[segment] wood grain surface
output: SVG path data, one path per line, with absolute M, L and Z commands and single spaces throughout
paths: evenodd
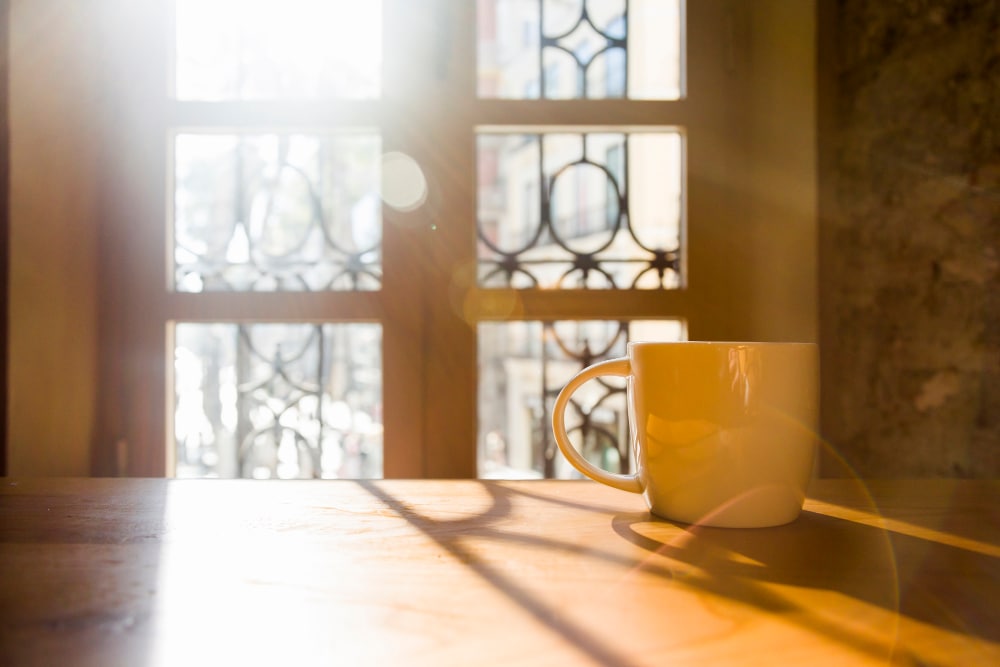
M 622 665 L 803 664 L 1000 665 L 1000 482 L 940 480 L 884 482 L 814 481 L 803 515 L 789 526 L 736 531 L 677 524 L 650 517 L 639 497 L 584 481 L 189 481 L 142 479 L 1 479 L 0 484 L 0 665 L 237 665 L 241 664 L 406 665 Z

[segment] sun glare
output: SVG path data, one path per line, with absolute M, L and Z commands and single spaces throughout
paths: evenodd
M 176 0 L 175 63 L 175 92 L 178 99 L 207 101 L 329 97 L 354 99 L 378 97 L 381 93 L 382 3 L 377 1 L 327 0 Z

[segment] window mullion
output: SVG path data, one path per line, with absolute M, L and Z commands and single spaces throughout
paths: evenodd
M 166 129 L 164 112 L 168 52 L 162 31 L 167 22 L 167 3 L 135 3 L 122 0 L 107 0 L 98 5 L 95 16 L 106 53 L 104 122 L 101 189 L 99 203 L 102 221 L 99 248 L 102 263 L 98 278 L 100 294 L 100 346 L 97 352 L 100 371 L 98 428 L 93 445 L 94 474 L 160 476 L 166 472 L 167 392 L 167 312 L 166 237 L 165 231 Z
M 438 0 L 431 4 L 419 3 L 424 12 L 433 17 L 428 88 L 422 92 L 433 101 L 426 106 L 418 134 L 417 159 L 424 166 L 431 190 L 426 212 L 428 226 L 423 235 L 426 256 L 423 318 L 426 341 L 424 352 L 426 405 L 424 431 L 426 446 L 426 474 L 431 477 L 472 477 L 476 476 L 477 376 L 476 322 L 467 311 L 467 302 L 475 290 L 475 218 L 476 186 L 475 141 L 470 102 L 475 99 L 476 35 L 476 3 L 459 0 Z
M 751 320 L 749 286 L 746 271 L 754 259 L 745 256 L 745 248 L 752 246 L 746 211 L 739 203 L 742 176 L 739 172 L 739 150 L 745 130 L 743 101 L 739 87 L 741 76 L 736 40 L 739 17 L 746 9 L 740 2 L 712 1 L 686 3 L 687 21 L 686 67 L 688 78 L 687 94 L 690 116 L 687 126 L 687 196 L 688 222 L 684 241 L 690 309 L 687 313 L 690 337 L 701 340 L 746 338 L 752 336 L 745 328 Z
M 451 307 L 451 279 L 462 255 L 475 246 L 466 239 L 471 204 L 461 202 L 472 195 L 470 157 L 463 154 L 461 133 L 453 113 L 459 104 L 451 78 L 452 28 L 460 18 L 449 14 L 461 5 L 445 0 L 415 3 L 408 0 L 385 0 L 383 145 L 385 151 L 399 151 L 414 159 L 422 170 L 428 187 L 426 203 L 414 211 L 398 211 L 384 203 L 384 327 L 385 476 L 469 477 L 475 475 L 475 371 L 474 342 L 470 330 Z

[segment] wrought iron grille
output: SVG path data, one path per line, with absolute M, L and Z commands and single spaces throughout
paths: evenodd
M 556 395 L 573 375 L 588 366 L 602 360 L 625 355 L 627 343 L 633 340 L 683 340 L 684 324 L 677 320 L 644 320 L 622 321 L 592 320 L 588 321 L 533 321 L 479 324 L 479 391 L 480 475 L 488 477 L 569 477 L 577 475 L 559 452 L 551 433 L 551 411 Z M 626 384 L 623 378 L 606 377 L 586 383 L 573 395 L 567 415 L 568 433 L 581 453 L 599 467 L 616 472 L 629 473 L 633 468 L 625 394 Z
M 682 144 L 680 133 L 553 133 L 537 134 L 483 133 L 478 136 L 479 185 L 478 196 L 479 282 L 484 287 L 619 289 L 628 288 L 663 289 L 681 286 Z
M 592 383 L 598 386 L 596 397 L 588 404 L 575 398 L 569 402 L 569 409 L 575 413 L 568 417 L 567 424 L 574 424 L 567 429 L 571 438 L 578 435 L 576 444 L 585 457 L 595 461 L 600 467 L 622 473 L 629 473 L 632 467 L 629 446 L 627 416 L 623 413 L 621 397 L 625 391 L 624 381 L 616 378 L 598 378 Z M 579 325 L 572 340 L 561 334 L 553 323 L 546 323 L 543 328 L 542 389 L 544 426 L 549 427 L 552 402 L 565 384 L 563 380 L 553 384 L 549 376 L 549 359 L 565 358 L 578 362 L 578 371 L 600 360 L 624 355 L 628 337 L 628 322 L 607 322 L 603 339 L 580 334 Z M 542 428 L 543 438 L 539 450 L 544 478 L 555 477 L 555 464 L 557 449 L 550 428 Z M 603 410 L 608 415 L 603 419 L 597 418 Z
M 576 9 L 572 3 L 547 2 L 543 0 L 539 5 L 540 16 L 539 29 L 540 56 L 538 73 L 542 97 L 566 97 L 575 98 L 602 97 L 624 97 L 627 86 L 627 70 L 628 38 L 626 30 L 629 1 L 613 2 L 594 0 L 576 3 L 579 13 L 574 16 Z M 560 67 L 560 60 L 567 60 L 567 70 L 575 74 L 561 87 L 554 78 Z
M 681 0 L 478 0 L 478 94 L 485 98 L 531 99 L 679 99 L 681 95 Z
M 311 477 L 381 477 L 381 338 L 378 324 L 204 324 L 184 323 L 176 325 L 175 422 L 177 476 L 276 478 Z
M 381 283 L 380 139 L 376 134 L 346 133 L 330 135 L 181 134 L 176 137 L 174 205 L 175 288 L 183 292 L 225 291 L 377 290 Z

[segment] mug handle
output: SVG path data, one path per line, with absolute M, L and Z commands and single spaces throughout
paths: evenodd
M 636 474 L 626 475 L 608 472 L 593 465 L 582 456 L 570 442 L 565 425 L 565 412 L 572 394 L 586 381 L 601 376 L 615 376 L 628 377 L 631 373 L 629 358 L 616 358 L 597 363 L 584 369 L 571 379 L 559 393 L 554 404 L 552 420 L 553 433 L 560 450 L 569 462 L 582 473 L 591 479 L 621 490 L 637 493 L 642 493 L 642 487 Z

